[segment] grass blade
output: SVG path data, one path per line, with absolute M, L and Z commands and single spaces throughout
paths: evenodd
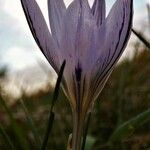
M 4 108 L 8 117 L 11 122 L 11 125 L 16 137 L 18 141 L 17 141 L 19 145 L 22 149 L 23 150 L 28 150 L 29 148 L 29 146 L 27 142 L 23 136 L 24 135 L 21 128 L 17 123 L 15 120 L 11 111 L 8 107 L 4 100 L 1 98 L 0 99 L 0 103 Z
M 51 105 L 50 110 L 48 122 L 47 127 L 43 140 L 41 150 L 45 150 L 47 145 L 48 140 L 50 132 L 51 132 L 52 128 L 55 115 L 53 111 L 53 108 L 58 98 L 59 92 L 59 90 L 63 74 L 66 62 L 64 59 L 64 63 L 63 61 L 62 65 L 60 69 L 60 73 L 59 71 L 58 77 L 55 88 L 53 96 Z
M 142 34 L 138 32 L 134 29 L 132 29 L 132 31 L 140 40 L 141 41 L 142 41 L 147 48 L 150 49 L 150 44 L 147 40 Z
M 87 120 L 85 125 L 85 129 L 84 130 L 83 135 L 82 148 L 80 149 L 84 150 L 85 149 L 86 139 L 89 126 L 91 115 L 91 111 L 88 115 Z
M 16 150 L 8 135 L 7 134 L 1 124 L 0 125 L 0 133 L 2 136 L 8 147 L 12 150 Z
M 42 145 L 41 150 L 45 150 L 46 148 L 49 136 L 50 133 L 52 129 L 54 118 L 54 113 L 52 112 L 50 112 L 49 119 L 48 118 L 48 123 L 45 135 L 44 136 L 43 142 Z
M 150 4 L 147 4 L 148 17 L 149 25 L 149 30 L 150 28 Z
M 28 125 L 32 131 L 32 133 L 36 142 L 37 146 L 38 150 L 39 148 L 40 143 L 41 145 L 41 139 L 39 133 L 38 135 L 38 131 L 32 118 L 32 117 L 29 112 L 26 106 L 25 105 L 23 100 L 21 99 L 20 101 L 22 109 L 23 109 L 26 116 L 26 119 L 28 123 Z
M 64 59 L 64 63 L 63 61 L 62 65 L 60 69 L 60 73 L 59 71 L 58 77 L 55 88 L 53 96 L 50 110 L 52 111 L 53 109 L 53 107 L 57 99 L 59 94 L 59 90 L 62 78 L 65 66 L 66 62 Z
M 136 129 L 145 123 L 149 121 L 150 121 L 150 109 L 148 109 L 148 110 L 140 114 L 126 122 L 121 125 L 116 129 L 112 135 L 109 140 L 110 142 L 111 143 L 112 143 L 116 141 L 121 141 L 123 138 L 127 137 L 132 134 L 135 130 Z

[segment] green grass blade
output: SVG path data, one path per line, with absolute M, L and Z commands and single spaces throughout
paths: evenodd
M 95 138 L 91 136 L 87 136 L 86 140 L 85 149 L 86 150 L 92 150 L 93 146 L 96 141 L 96 139 Z
M 4 140 L 9 148 L 9 149 L 14 150 L 16 150 L 8 135 L 7 134 L 1 124 L 0 125 L 0 133 L 2 136 Z
M 22 99 L 20 100 L 21 106 L 26 116 L 26 118 L 28 125 L 30 128 L 34 137 L 38 150 L 39 148 L 40 150 L 39 146 L 41 143 L 41 139 L 37 129 L 31 115 L 30 114 L 26 106 L 25 105 L 23 100 Z
M 53 110 L 53 106 L 54 106 L 59 94 L 59 90 L 62 78 L 65 66 L 66 62 L 64 59 L 64 62 L 63 62 L 59 72 L 58 77 L 55 88 L 53 96 L 50 110 L 52 111 Z
M 19 126 L 15 120 L 11 111 L 8 107 L 4 100 L 1 98 L 0 99 L 0 103 L 4 108 L 8 117 L 11 122 L 11 125 L 16 137 L 18 141 L 17 141 L 19 145 L 22 149 L 23 150 L 28 150 L 29 148 L 29 146 L 24 136 L 23 138 L 23 134 L 24 135 L 22 130 L 20 126 Z
M 50 132 L 51 132 L 54 120 L 55 115 L 53 111 L 53 107 L 54 107 L 56 101 L 57 101 L 59 93 L 59 90 L 63 74 L 66 62 L 64 59 L 64 62 L 63 62 L 59 72 L 58 77 L 55 88 L 53 96 L 51 105 L 50 110 L 48 122 L 45 134 L 43 140 L 41 148 L 41 150 L 45 150 L 47 145 L 48 140 Z
M 85 129 L 84 130 L 83 135 L 82 148 L 80 149 L 84 150 L 85 148 L 86 140 L 89 126 L 91 115 L 91 111 L 88 115 L 87 120 L 85 125 Z
M 55 113 L 51 112 L 50 113 L 48 121 L 48 124 L 45 135 L 44 136 L 43 142 L 42 145 L 41 150 L 45 150 L 46 148 L 49 136 L 50 133 L 52 129 L 54 118 L 54 114 Z
M 131 135 L 135 130 L 136 129 L 145 123 L 149 121 L 150 121 L 150 109 L 148 109 L 148 110 L 140 114 L 124 123 L 117 128 L 112 135 L 109 140 L 110 142 L 111 143 L 117 141 L 121 141 L 122 139 L 127 137 Z
M 150 30 L 150 4 L 147 4 L 147 8 L 148 16 L 149 26 L 148 26 Z
M 150 44 L 147 40 L 142 34 L 138 32 L 134 29 L 132 29 L 132 31 L 140 40 L 141 41 L 142 41 L 147 48 L 150 49 Z

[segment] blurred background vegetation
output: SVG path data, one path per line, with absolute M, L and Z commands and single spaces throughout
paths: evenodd
M 150 50 L 146 44 L 141 38 L 142 38 L 149 42 L 149 39 L 145 38 L 144 35 L 138 34 L 140 40 L 138 40 L 134 43 L 134 49 L 130 49 L 135 52 L 133 58 L 127 58 L 121 61 L 116 67 L 105 87 L 95 104 L 90 123 L 85 150 L 150 150 L 150 115 L 140 126 L 140 121 L 135 130 L 132 125 L 128 135 L 121 139 L 116 141 L 109 146 L 108 142 L 115 130 L 123 123 L 140 114 L 146 110 L 150 109 Z M 7 68 L 3 66 L 0 70 L 0 150 L 29 150 L 31 149 L 36 150 L 40 149 L 41 142 L 44 135 L 45 130 L 48 118 L 49 110 L 52 98 L 54 87 L 53 85 L 49 84 L 49 80 L 47 80 L 47 85 L 41 89 L 29 94 L 26 89 L 22 88 L 19 96 L 14 97 L 16 94 L 14 89 L 13 96 L 8 94 L 5 89 L 5 81 L 7 80 Z M 58 100 L 55 106 L 55 118 L 52 132 L 49 137 L 48 146 L 48 150 L 65 150 L 67 145 L 68 137 L 72 130 L 72 121 L 71 110 L 67 99 L 61 90 Z M 47 76 L 51 79 L 53 75 L 51 73 Z
M 142 112 L 150 108 L 150 51 L 146 47 L 142 46 L 142 51 L 137 48 L 142 43 L 138 40 L 135 44 L 136 53 L 132 59 L 126 59 L 119 63 L 107 83 L 105 87 L 97 101 L 96 101 L 89 128 L 88 137 L 89 142 L 93 142 L 92 150 L 109 149 L 106 144 L 109 138 L 115 129 L 119 125 Z M 5 136 L 10 140 L 12 145 L 19 150 L 38 149 L 36 143 L 40 143 L 44 133 L 47 121 L 50 104 L 53 91 L 53 88 L 49 86 L 45 91 L 39 91 L 35 94 L 31 95 L 27 95 L 22 89 L 22 93 L 21 97 L 14 102 L 9 103 L 8 98 L 10 99 L 9 95 L 3 92 L 3 87 L 1 84 L 0 95 L 0 149 L 5 150 L 11 149 L 11 147 L 6 141 Z M 51 149 L 60 150 L 60 148 L 65 150 L 66 148 L 68 137 L 72 130 L 71 110 L 68 101 L 61 91 L 57 104 L 56 104 L 55 108 L 55 112 L 56 114 L 53 129 L 49 139 L 48 147 Z M 135 130 L 135 132 L 128 137 L 116 143 L 111 148 L 115 150 L 150 150 L 150 121 Z M 1 81 L 5 79 L 5 75 L 7 71 L 4 67 L 0 74 Z M 34 136 L 34 132 L 30 127 L 36 127 L 39 131 L 34 131 L 39 135 Z M 28 118 L 28 113 L 30 114 Z
M 142 112 L 150 107 L 150 66 L 150 51 L 143 46 L 143 50 L 135 54 L 134 58 L 130 60 L 128 59 L 124 60 L 118 65 L 110 78 L 107 83 L 105 87 L 97 101 L 96 101 L 90 124 L 88 136 L 94 141 L 93 148 L 91 148 L 95 150 L 104 149 L 109 149 L 106 144 L 110 136 L 117 126 L 122 123 Z M 1 86 L 0 99 L 0 126 L 6 132 L 13 144 L 18 149 L 22 149 L 26 150 L 31 149 L 37 149 L 36 140 L 40 142 L 40 138 L 43 137 L 48 117 L 48 115 L 53 89 L 52 87 L 47 87 L 46 91 L 39 91 L 35 94 L 29 96 L 22 90 L 22 96 L 13 103 L 9 103 L 7 100 L 9 96 L 4 93 Z M 53 129 L 49 141 L 49 149 L 66 149 L 67 141 L 68 137 L 72 130 L 71 110 L 67 100 L 62 91 L 55 107 L 55 112 L 56 114 Z M 150 121 L 139 128 L 126 139 L 115 144 L 113 148 L 115 150 L 127 149 L 134 150 L 148 150 L 150 147 Z M 23 105 L 27 107 L 28 111 L 34 120 L 34 124 L 38 130 L 38 134 L 37 139 L 35 139 L 30 127 L 30 123 Z M 5 150 L 9 150 L 9 145 L 7 145 L 2 132 L 0 135 L 0 149 Z M 4 80 L 6 71 L 6 69 L 2 69 L 0 75 L 1 80 Z

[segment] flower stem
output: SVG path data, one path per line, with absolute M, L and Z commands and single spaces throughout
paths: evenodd
M 79 113 L 78 113 L 74 116 L 73 125 L 73 130 L 72 145 L 72 150 L 80 150 L 81 148 L 82 140 L 83 130 L 84 118 L 81 118 L 81 114 Z

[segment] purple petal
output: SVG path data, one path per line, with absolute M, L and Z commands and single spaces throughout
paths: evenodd
M 99 89 L 101 88 L 101 84 L 104 78 L 105 78 L 110 75 L 114 67 L 114 66 L 120 57 L 124 50 L 127 44 L 131 31 L 132 26 L 133 8 L 133 0 L 117 0 L 110 12 L 107 18 L 105 26 L 106 29 L 105 46 L 104 50 L 100 53 L 100 56 L 96 63 L 93 71 L 95 75 L 93 77 L 93 81 L 92 79 L 91 84 L 93 84 L 96 86 L 91 90 L 96 93 L 94 97 L 99 94 Z
M 62 29 L 62 23 L 64 15 L 66 11 L 66 8 L 64 3 L 63 0 L 48 0 L 48 4 L 49 16 L 50 25 L 52 33 L 52 35 L 55 39 L 56 40 L 58 45 L 60 44 L 60 40 Z
M 84 67 L 86 63 L 85 59 L 82 58 L 86 58 L 87 52 L 89 49 L 91 42 L 91 36 L 95 26 L 96 26 L 93 15 L 91 14 L 91 10 L 87 1 L 87 0 L 80 1 L 78 0 L 74 0 L 69 6 L 66 12 L 63 23 L 63 35 L 61 40 L 62 48 L 62 58 L 63 56 L 65 60 L 66 58 L 66 66 L 64 74 L 68 87 L 69 94 L 73 94 L 70 96 L 76 103 L 75 99 L 79 96 L 76 94 L 83 95 L 83 93 L 73 92 L 77 89 L 77 80 L 80 80 L 80 83 L 82 83 L 84 78 L 85 71 L 85 67 Z M 83 89 L 82 84 L 81 85 L 80 89 Z
M 99 26 L 104 22 L 106 13 L 105 4 L 105 0 L 95 0 L 93 5 L 92 8 L 92 13 L 94 16 L 98 26 Z
M 21 0 L 21 3 L 26 17 L 31 31 L 34 38 L 37 44 L 49 62 L 55 70 L 56 72 L 58 69 L 58 55 L 56 53 L 56 48 L 54 44 L 54 42 L 49 31 L 44 18 L 38 5 L 35 0 Z
M 110 12 L 107 18 L 106 23 L 106 47 L 107 53 L 106 58 L 107 56 L 107 63 L 106 61 L 107 67 L 107 68 L 111 68 L 114 64 L 120 57 L 124 50 L 126 46 L 130 36 L 132 26 L 133 10 L 133 0 L 117 0 Z
M 81 53 L 86 54 L 84 46 L 88 47 L 87 45 L 89 41 L 89 34 L 91 34 L 91 33 L 90 29 L 94 30 L 94 19 L 91 13 L 91 11 L 88 3 L 87 0 L 79 1 L 76 0 L 71 3 L 66 12 L 63 23 L 63 35 L 61 40 L 62 46 L 64 56 L 68 56 L 68 60 L 72 58 L 72 60 L 68 62 L 73 62 L 78 60 L 82 57 Z M 76 64 L 78 64 L 77 62 Z

